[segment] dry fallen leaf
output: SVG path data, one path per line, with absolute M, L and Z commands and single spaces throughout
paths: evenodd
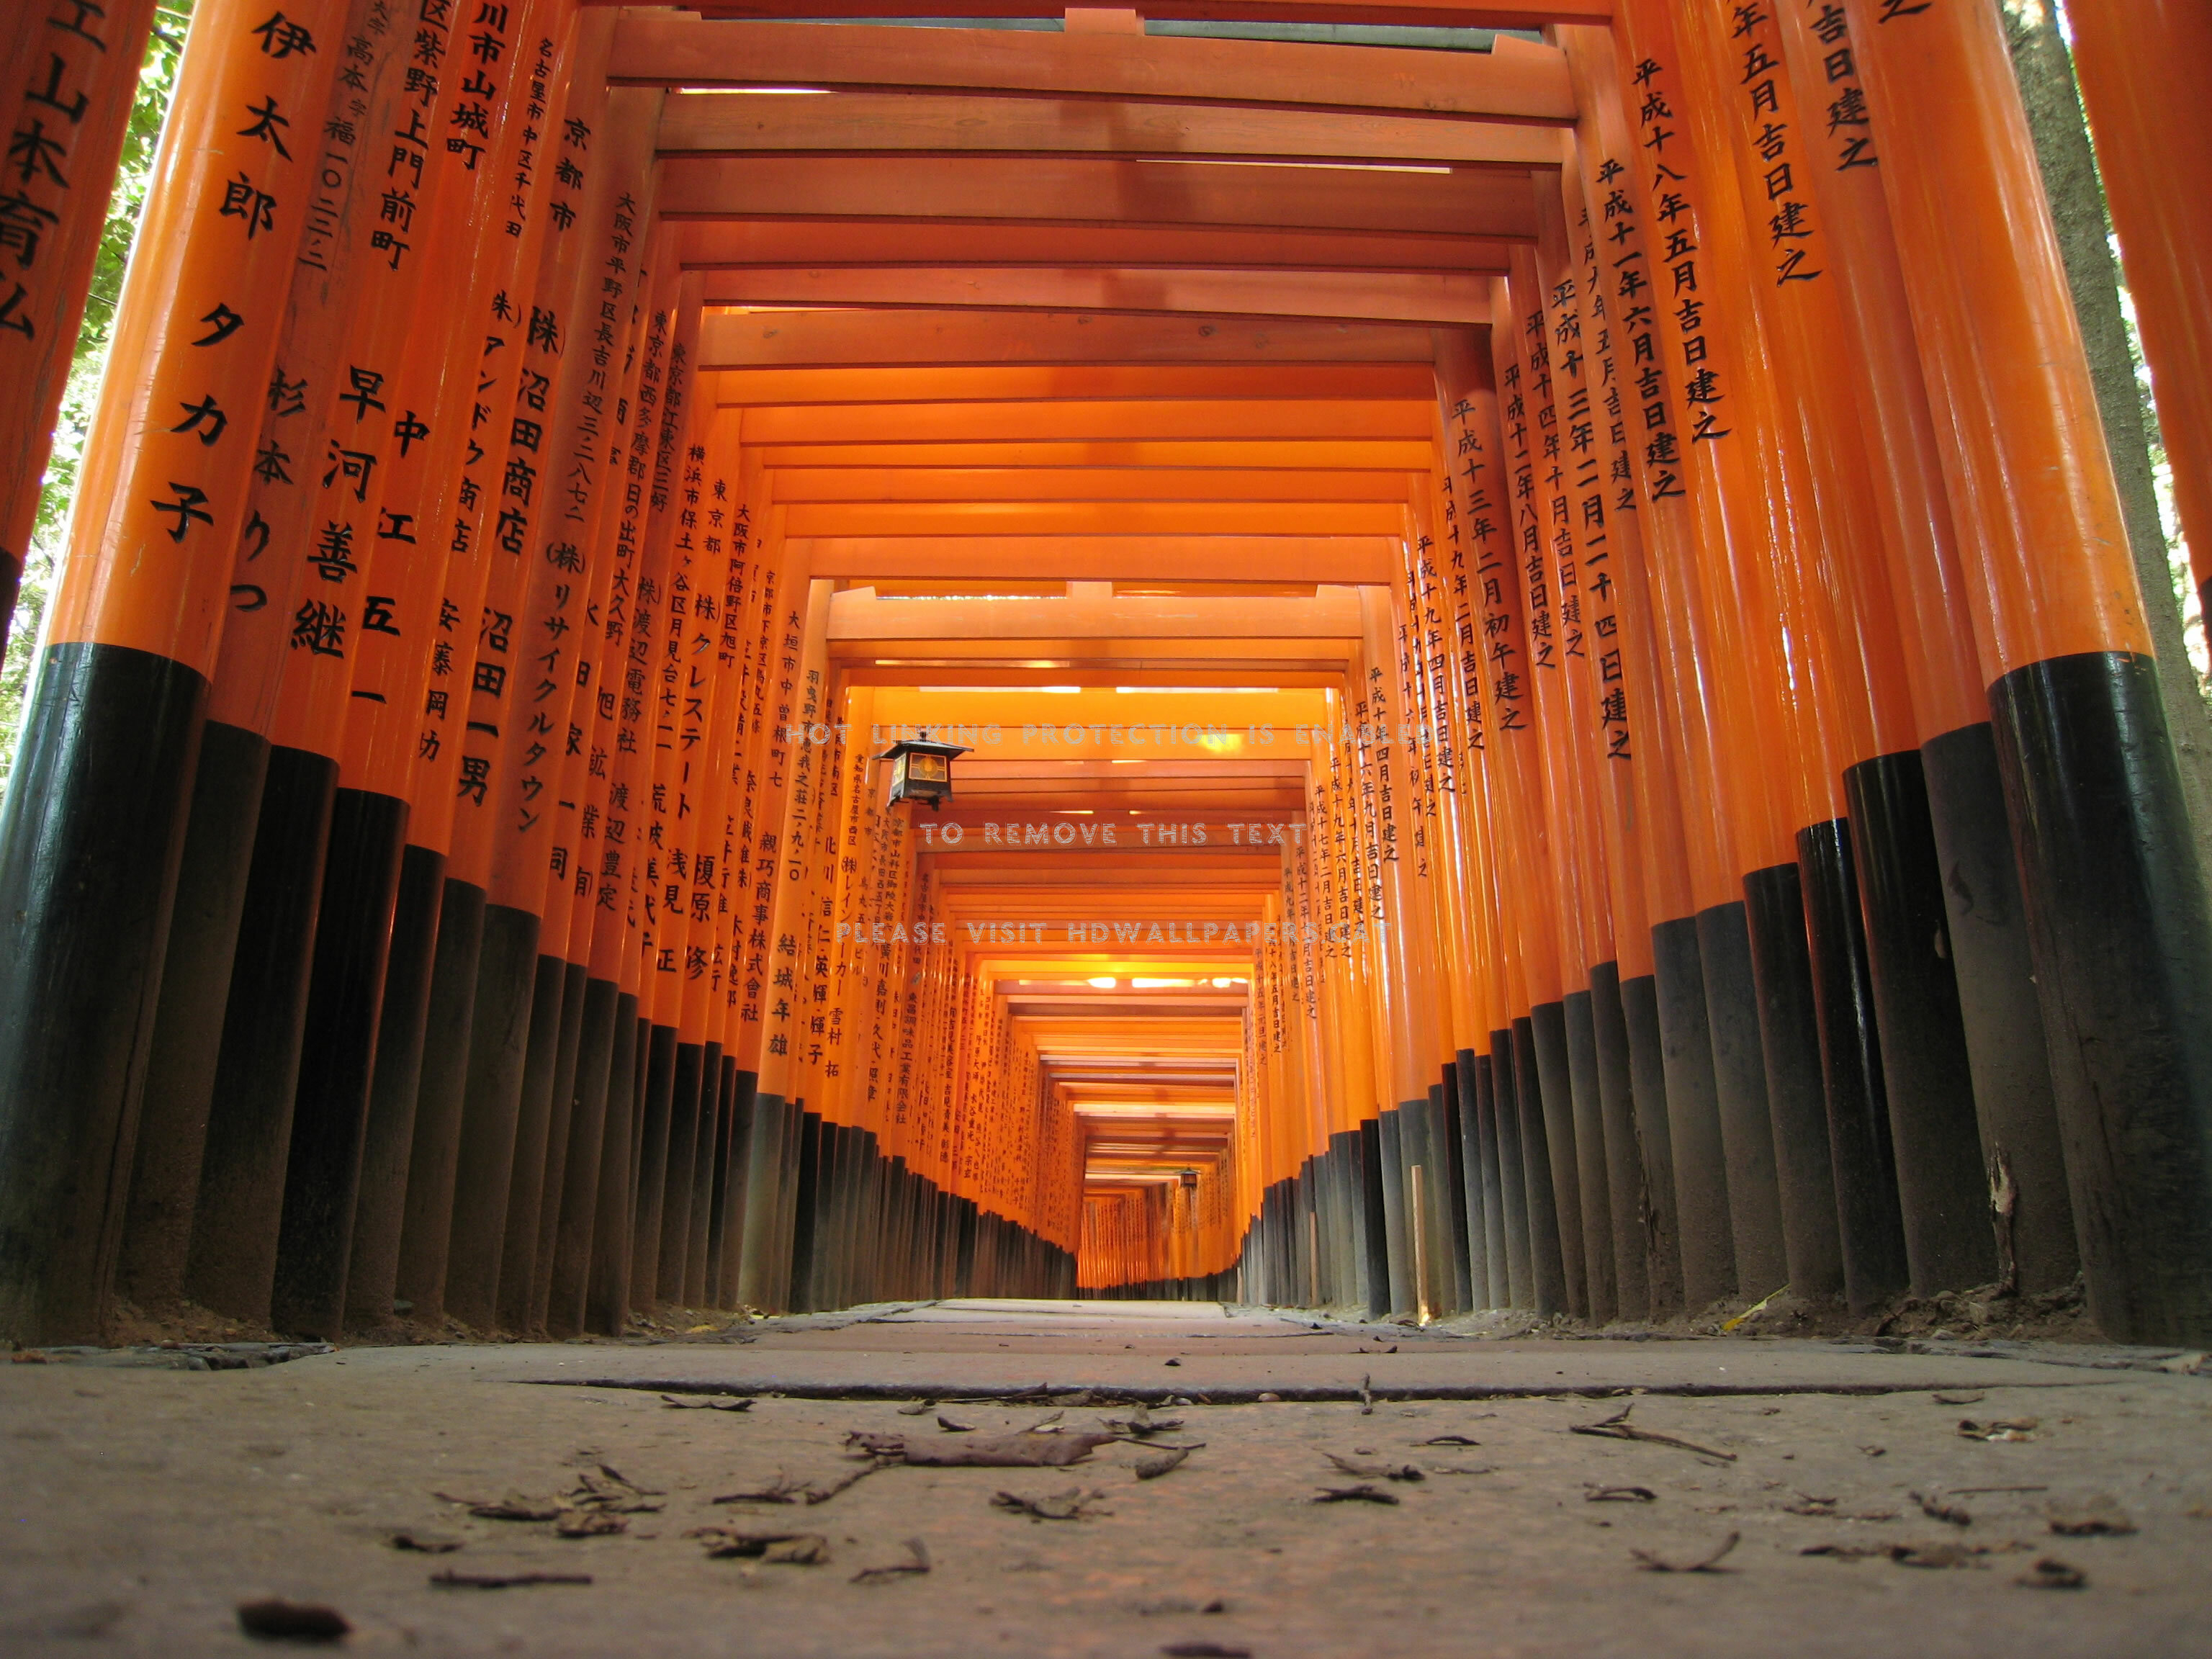
M 1133 1466 L 1135 1477 L 1141 1480 L 1155 1480 L 1177 1468 L 1197 1447 L 1189 1445 L 1163 1449 L 1139 1457 Z
M 1033 1498 L 1000 1490 L 992 1499 L 993 1506 L 1025 1514 L 1040 1520 L 1080 1520 L 1103 1498 L 1103 1492 L 1072 1487 L 1060 1492 Z
M 2083 1571 L 2054 1558 L 2039 1558 L 2028 1571 L 2014 1581 L 2023 1587 L 2062 1589 L 2076 1589 L 2087 1587 L 2087 1578 Z
M 749 1531 L 732 1527 L 711 1525 L 690 1529 L 684 1535 L 702 1540 L 708 1559 L 756 1558 L 772 1563 L 792 1565 L 821 1565 L 829 1559 L 828 1540 L 823 1534 L 793 1531 Z
M 2130 1517 L 2112 1498 L 2100 1496 L 2075 1505 L 2050 1504 L 2045 1511 L 2052 1534 L 2072 1536 L 2104 1535 L 2127 1535 L 2137 1530 Z
M 275 1598 L 238 1604 L 236 1614 L 240 1628 L 248 1634 L 264 1638 L 325 1643 L 339 1641 L 352 1631 L 349 1623 L 334 1608 L 317 1604 L 295 1603 Z
M 1964 1527 L 1971 1525 L 1972 1521 L 1972 1513 L 1962 1506 L 1943 1503 L 1939 1496 L 1914 1492 L 1908 1494 L 1918 1506 L 1923 1515 L 1954 1526 Z
M 2030 1440 L 2039 1419 L 2033 1418 L 2021 1418 L 2014 1419 L 1993 1419 L 1985 1423 L 1969 1419 L 1960 1420 L 1956 1432 L 1961 1437 L 1991 1442 L 2015 1442 Z
M 917 1538 L 906 1540 L 905 1547 L 909 1553 L 908 1560 L 861 1568 L 849 1582 L 882 1582 L 898 1576 L 928 1574 L 932 1570 L 932 1560 L 923 1541 Z
M 1632 1548 L 1630 1553 L 1642 1570 L 1670 1573 L 1701 1573 L 1734 1571 L 1717 1565 L 1735 1549 L 1740 1540 L 1741 1534 L 1732 1531 L 1718 1547 L 1701 1559 L 1687 1563 L 1670 1562 L 1649 1551 Z
M 431 1533 L 416 1531 L 403 1531 L 392 1534 L 388 1540 L 390 1547 L 403 1551 L 431 1553 L 454 1553 L 463 1547 L 461 1540 Z
M 556 1521 L 556 1532 L 558 1536 L 571 1538 L 618 1534 L 626 1531 L 629 1523 L 622 1515 L 602 1510 L 575 1509 L 564 1511 Z
M 1649 1489 L 1639 1486 L 1602 1486 L 1585 1482 L 1584 1500 L 1589 1502 L 1620 1502 L 1649 1503 L 1656 1501 L 1656 1494 Z
M 448 1570 L 431 1576 L 428 1582 L 434 1587 L 493 1589 L 546 1584 L 590 1585 L 593 1581 L 588 1574 L 530 1572 L 507 1575 L 465 1574 Z

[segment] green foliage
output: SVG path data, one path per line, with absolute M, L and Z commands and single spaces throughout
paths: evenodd
M 152 176 L 161 132 L 170 105 L 192 0 L 167 0 L 158 8 L 134 103 L 48 463 L 0 681 L 0 785 L 10 772 L 47 604 L 58 571 L 85 443 L 103 374 L 125 270 Z

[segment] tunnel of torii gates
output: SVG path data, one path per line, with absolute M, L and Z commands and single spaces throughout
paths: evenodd
M 1991 0 L 1227 0 L 890 26 L 857 0 L 720 0 L 706 14 L 548 0 L 198 0 L 119 313 L 0 834 L 0 1336 L 98 1340 L 122 1300 L 331 1334 L 405 1311 L 485 1331 L 615 1332 L 650 1308 L 805 1310 L 941 1294 L 1210 1296 L 1413 1315 L 1507 1306 L 1607 1321 L 1792 1293 L 1863 1309 L 1905 1290 L 2070 1285 L 2116 1340 L 2212 1339 L 2212 929 L 2137 585 L 2046 201 Z M 149 0 L 16 0 L 0 22 L 12 139 L 0 173 L 0 541 L 22 548 L 151 14 Z M 2212 13 L 2191 0 L 2097 0 L 2073 24 L 2193 549 L 2212 555 L 2206 250 L 2212 249 Z M 888 802 L 882 750 L 923 727 L 964 745 L 948 811 Z

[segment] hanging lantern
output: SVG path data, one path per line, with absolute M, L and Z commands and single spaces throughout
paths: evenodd
M 891 762 L 891 779 L 887 805 L 908 799 L 927 801 L 934 812 L 951 796 L 951 763 L 954 757 L 969 751 L 968 747 L 932 740 L 926 727 L 919 738 L 896 742 L 876 760 Z

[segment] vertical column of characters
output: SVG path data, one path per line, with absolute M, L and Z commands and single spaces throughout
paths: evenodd
M 0 379 L 18 390 L 0 411 L 0 648 L 3 650 L 22 566 L 36 516 L 54 424 L 70 372 L 155 10 L 155 0 L 27 0 L 0 24 L 0 61 L 13 66 L 0 106 L 10 137 L 6 162 L 0 165 Z
M 1534 676 L 1546 672 L 1538 663 L 1538 639 L 1528 630 L 1521 550 L 1534 490 L 1535 415 L 1520 365 L 1504 331 L 1492 331 L 1491 363 L 1478 363 L 1473 352 L 1450 352 L 1440 368 L 1445 396 L 1472 411 L 1462 418 L 1494 459 L 1484 482 L 1498 500 L 1496 533 L 1477 537 L 1475 568 L 1492 717 L 1487 753 L 1495 829 L 1509 848 L 1500 872 L 1500 920 L 1513 941 L 1521 999 L 1507 1011 L 1511 1018 L 1525 1018 L 1530 1007 L 1557 1002 L 1562 992 L 1556 853 L 1545 801 L 1542 742 Z M 1500 317 L 1516 318 L 1509 289 L 1499 280 L 1492 284 L 1493 305 Z
M 449 83 L 428 145 L 406 144 L 410 178 L 420 161 L 433 181 L 416 192 L 402 179 L 392 189 L 386 235 L 390 264 L 416 270 L 419 294 L 386 392 L 394 441 L 384 465 L 383 505 L 367 567 L 367 591 L 383 590 L 366 608 L 356 656 L 342 782 L 381 794 L 410 798 L 423 742 L 433 643 L 451 629 L 440 628 L 457 543 L 472 540 L 453 532 L 471 446 L 482 450 L 474 421 L 487 344 L 483 325 L 497 295 L 511 287 L 515 238 L 493 231 L 512 156 L 527 125 L 528 44 L 538 39 L 553 0 L 423 0 L 414 57 L 431 84 Z M 424 68 L 419 60 L 436 58 L 442 22 L 444 58 Z
M 1646 878 L 1653 926 L 1662 926 L 1734 896 L 1738 884 L 1728 817 L 1713 792 L 1719 713 L 1705 662 L 1704 607 L 1692 542 L 1718 532 L 1710 497 L 1692 502 L 1685 474 L 1688 464 L 1674 412 L 1668 332 L 1644 228 L 1639 142 L 1630 132 L 1614 39 L 1607 30 L 1575 27 L 1562 36 L 1582 110 L 1575 150 L 1590 213 L 1595 274 L 1588 287 L 1609 305 L 1624 408 L 1612 472 L 1626 465 L 1629 483 L 1613 497 L 1625 645 L 1621 661 L 1630 708 L 1644 710 L 1636 777 L 1647 841 Z M 1666 120 L 1654 110 L 1640 143 Z
M 1480 710 L 1467 707 L 1462 629 L 1472 633 L 1472 613 L 1466 602 L 1463 537 L 1455 493 L 1444 486 L 1448 436 L 1438 423 L 1438 465 L 1427 475 L 1408 477 L 1417 523 L 1415 574 L 1420 605 L 1421 665 L 1428 683 L 1439 787 L 1432 821 L 1440 877 L 1434 893 L 1451 964 L 1450 1040 L 1455 1054 L 1480 1047 L 1483 1029 L 1480 1011 L 1486 1000 L 1486 951 L 1479 941 L 1479 919 L 1469 902 L 1473 849 L 1468 839 L 1468 809 L 1480 757 Z
M 765 687 L 760 670 L 773 604 L 771 572 L 753 512 L 764 488 L 763 475 L 752 452 L 744 452 L 739 498 L 732 514 L 731 576 L 722 598 L 716 667 L 730 678 L 736 717 L 726 743 L 716 754 L 725 769 L 724 841 L 720 864 L 712 877 L 724 1051 L 737 1059 L 739 1070 L 749 1073 L 757 1059 L 757 1043 L 748 1055 L 740 1055 L 748 1026 L 757 1027 L 757 1006 L 747 1020 L 742 1005 L 751 921 L 749 885 L 759 778 L 757 748 L 764 726 L 761 703 Z M 702 382 L 698 396 L 716 397 L 711 382 Z M 742 428 L 741 415 L 726 417 Z M 757 1000 L 757 981 L 749 995 Z
M 1463 1044 L 1468 954 L 1457 903 L 1459 862 L 1455 816 L 1456 751 L 1449 690 L 1436 671 L 1445 649 L 1442 602 L 1437 589 L 1433 528 L 1425 501 L 1410 503 L 1397 624 L 1401 692 L 1414 711 L 1411 737 L 1419 762 L 1420 879 L 1417 885 L 1424 907 L 1425 932 L 1435 946 L 1429 967 L 1438 1060 L 1449 1060 Z
M 1586 799 L 1601 838 L 1611 926 L 1592 966 L 1610 961 L 1622 975 L 1649 971 L 1650 949 L 1634 776 L 1638 757 L 1622 626 L 1616 526 L 1626 498 L 1633 512 L 1634 493 L 1625 449 L 1626 410 L 1592 224 L 1571 167 L 1562 167 L 1562 199 L 1556 213 L 1543 201 L 1536 265 L 1558 384 L 1565 392 L 1563 471 L 1552 506 L 1553 557 L 1559 589 L 1570 704 L 1585 759 Z
M 675 505 L 666 600 L 667 617 L 649 680 L 648 731 L 653 764 L 643 899 L 644 950 L 657 1020 L 673 1024 L 681 1018 L 688 914 L 682 890 L 688 878 L 690 815 L 682 775 L 686 768 L 685 724 L 694 601 L 701 592 L 718 589 L 726 579 L 726 540 L 709 525 L 712 518 L 726 518 L 726 504 L 714 502 L 704 442 L 684 445 Z M 706 544 L 710 538 L 723 549 L 719 567 Z
M 195 15 L 155 173 L 162 183 L 149 198 L 110 349 L 112 369 L 90 433 L 51 640 L 119 643 L 207 672 L 212 667 L 222 617 L 222 559 L 240 533 L 255 457 L 246 416 L 263 398 L 283 325 L 283 292 L 307 226 L 314 172 L 313 154 L 291 131 L 325 107 L 338 64 L 347 7 L 325 0 L 294 15 L 236 3 L 204 4 Z M 98 9 L 70 8 L 80 24 Z
M 1492 797 L 1495 764 L 1485 701 L 1488 639 L 1479 567 L 1496 558 L 1495 545 L 1502 532 L 1492 492 L 1492 453 L 1472 421 L 1475 406 L 1464 397 L 1445 397 L 1441 380 L 1438 385 L 1441 423 L 1440 465 L 1432 476 L 1440 534 L 1445 546 L 1451 626 L 1451 695 L 1464 732 L 1456 813 L 1464 851 L 1459 890 L 1480 979 L 1472 1048 L 1479 1054 L 1507 1018 L 1507 943 L 1492 894 L 1494 861 L 1501 854 Z
M 501 817 L 495 785 L 507 732 L 514 726 L 522 663 L 516 624 L 533 572 L 533 534 L 550 503 L 549 444 L 567 329 L 565 313 L 591 234 L 584 218 L 586 175 L 573 156 L 603 122 L 607 95 L 592 70 L 604 61 L 611 21 L 592 11 L 580 17 L 548 97 L 538 95 L 533 70 L 530 141 L 516 158 L 507 223 L 520 223 L 536 256 L 495 307 L 498 325 L 487 334 L 486 373 L 471 422 L 484 453 L 477 464 L 486 476 L 473 495 L 465 485 L 461 501 L 478 516 L 475 537 L 490 566 L 479 608 L 464 614 L 454 631 L 476 635 L 461 653 L 467 683 L 455 690 L 465 713 L 456 757 L 453 866 L 457 874 L 490 892 Z M 498 399 L 500 369 L 511 362 L 512 393 L 505 405 Z
M 614 249 L 619 217 L 635 221 L 625 198 L 642 172 L 641 129 L 650 130 L 652 104 L 582 86 L 580 79 L 568 112 L 547 147 L 556 188 L 547 210 L 556 233 L 547 237 L 525 334 L 530 349 L 523 398 L 538 447 L 509 456 L 498 538 L 515 560 L 512 587 L 495 584 L 491 605 L 504 623 L 487 685 L 487 723 L 499 727 L 493 754 L 481 768 L 464 760 L 464 781 L 491 817 L 490 902 L 517 915 L 539 915 L 556 810 L 547 796 L 557 721 L 574 688 L 576 653 L 568 635 L 582 623 L 595 550 L 586 545 L 605 470 L 623 346 L 614 323 L 596 314 L 604 280 L 628 298 L 631 262 Z
M 1697 619 L 1704 628 L 1698 659 L 1715 690 L 1711 770 L 1713 797 L 1728 825 L 1733 877 L 1794 860 L 1794 847 L 1770 777 L 1778 770 L 1765 759 L 1786 747 L 1771 691 L 1782 683 L 1765 619 L 1771 615 L 1761 550 L 1773 535 L 1758 510 L 1769 497 L 1765 458 L 1751 445 L 1729 442 L 1753 389 L 1743 385 L 1737 354 L 1758 343 L 1742 327 L 1716 327 L 1708 284 L 1717 279 L 1716 237 L 1741 246 L 1741 215 L 1720 212 L 1713 200 L 1734 193 L 1724 158 L 1707 158 L 1688 122 L 1673 15 L 1638 1 L 1615 22 L 1624 47 L 1622 99 L 1633 113 L 1636 145 L 1646 157 L 1632 172 L 1640 219 L 1655 243 L 1649 301 L 1659 318 L 1661 382 L 1680 441 L 1664 452 L 1677 456 L 1698 517 L 1686 548 L 1696 562 Z
M 803 600 L 765 485 L 754 517 L 759 576 L 757 616 L 748 638 L 750 697 L 744 747 L 742 815 L 730 878 L 738 892 L 732 937 L 743 939 L 731 989 L 736 1002 L 739 1038 L 733 1045 L 742 1067 L 758 1071 L 763 1064 L 772 973 L 769 962 L 776 864 L 790 766 L 789 731 L 804 624 Z
M 324 108 L 346 8 L 332 0 L 281 11 L 210 0 L 195 18 L 110 348 L 110 364 L 81 471 L 70 544 L 0 833 L 0 881 L 15 918 L 0 1024 L 12 1105 L 0 1125 L 0 1212 L 19 1248 L 0 1275 L 0 1327 L 21 1341 L 97 1335 L 106 1317 L 144 1073 L 197 744 L 222 626 L 230 551 L 243 520 L 254 454 L 243 416 L 263 394 L 279 338 L 283 293 L 300 240 L 308 170 L 301 146 L 276 147 L 256 129 Z M 13 198 L 33 202 L 27 185 L 70 177 L 48 138 L 48 110 L 11 129 Z M 109 49 L 101 6 L 71 6 L 43 17 Z
M 510 106 L 489 161 L 490 184 L 501 197 L 485 210 L 498 234 L 480 240 L 477 258 L 490 259 L 489 290 L 475 313 L 478 352 L 466 380 L 470 392 L 462 453 L 453 477 L 446 574 L 427 658 L 416 752 L 410 842 L 449 854 L 448 876 L 482 889 L 489 881 L 489 837 L 471 835 L 466 860 L 455 834 L 457 805 L 466 799 L 481 823 L 495 732 L 473 731 L 475 722 L 491 726 L 474 700 L 501 701 L 477 682 L 480 661 L 504 671 L 505 662 L 489 648 L 488 611 L 497 599 L 511 617 L 501 636 L 511 646 L 512 574 L 521 562 L 509 545 L 517 527 L 501 515 L 526 510 L 506 488 L 512 448 L 526 465 L 542 440 L 542 408 L 550 380 L 524 365 L 545 349 L 526 336 L 530 297 L 552 220 L 550 172 L 536 165 L 549 118 L 562 102 L 580 40 L 568 0 L 555 0 L 549 12 L 514 23 Z M 482 760 L 481 772 L 465 771 L 465 757 Z
M 2079 434 L 2096 430 L 2095 401 L 2028 132 L 1996 15 L 1948 0 L 1846 4 L 1956 514 L 2014 832 L 2091 1309 L 2102 1328 L 2124 1340 L 2189 1340 L 2212 1327 L 2212 1167 L 2204 1127 L 2212 1118 L 2212 1035 L 2192 1012 L 2212 991 L 2212 931 L 2108 458 Z
M 1583 617 L 1575 479 L 1595 435 L 1586 411 L 1576 412 L 1585 352 L 1577 317 L 1563 309 L 1574 293 L 1571 272 L 1559 276 L 1567 293 L 1547 295 L 1534 254 L 1516 250 L 1507 291 L 1517 306 L 1511 348 L 1532 421 L 1528 457 L 1515 467 L 1513 487 L 1517 536 L 1516 574 L 1521 580 L 1542 745 L 1547 806 L 1558 866 L 1562 995 L 1571 995 L 1586 988 L 1589 969 L 1612 954 L 1613 932 L 1600 795 L 1588 750 L 1599 717 L 1591 692 L 1590 631 Z M 1540 251 L 1559 255 L 1565 232 L 1557 215 L 1540 201 Z
M 778 654 L 772 659 L 786 750 L 779 777 L 771 781 L 783 794 L 778 845 L 756 859 L 756 870 L 767 864 L 774 886 L 767 988 L 763 993 L 762 1087 L 789 1100 L 805 1085 L 806 993 L 801 983 L 807 969 L 809 878 L 822 798 L 821 775 L 827 747 L 811 741 L 811 728 L 821 723 L 827 706 L 827 625 L 831 583 L 813 580 L 803 590 L 789 589 Z
M 441 171 L 429 165 L 448 80 L 441 75 L 450 30 L 450 0 L 392 0 L 386 29 L 362 51 L 350 40 L 340 85 L 363 105 L 355 132 L 357 150 L 340 201 L 311 228 L 295 296 L 304 300 L 289 337 L 283 367 L 295 376 L 290 388 L 271 387 L 271 403 L 307 404 L 297 451 L 276 440 L 256 457 L 257 476 L 275 485 L 297 467 L 301 489 L 270 501 L 292 509 L 289 521 L 258 526 L 276 556 L 299 558 L 298 605 L 276 620 L 283 637 L 270 732 L 276 745 L 337 758 L 343 747 L 354 673 L 366 637 L 404 648 L 394 605 L 398 582 L 373 575 L 377 551 L 388 549 L 387 577 L 418 548 L 414 513 L 387 517 L 383 502 L 398 453 L 414 453 L 428 434 L 418 409 L 393 404 L 392 386 L 407 352 L 425 264 L 411 256 L 434 216 Z M 336 291 L 304 276 L 311 256 L 346 274 Z M 345 134 L 325 132 L 330 149 L 343 147 Z
M 588 556 L 580 596 L 572 596 L 565 608 L 581 611 L 576 628 L 551 636 L 573 644 L 574 662 L 565 716 L 552 714 L 558 758 L 532 754 L 539 744 L 553 750 L 544 734 L 522 757 L 532 767 L 548 767 L 557 817 L 547 857 L 542 951 L 590 968 L 597 920 L 583 829 L 586 812 L 607 810 L 613 778 L 604 757 L 596 764 L 589 741 L 629 647 L 619 621 L 647 521 L 647 458 L 657 439 L 658 386 L 645 377 L 662 374 L 668 342 L 669 307 L 654 302 L 673 294 L 674 274 L 657 272 L 647 229 L 650 203 L 616 212 L 600 278 L 600 329 L 611 337 L 609 359 L 597 456 L 605 471 L 579 526 Z M 611 322 L 603 313 L 610 305 L 617 313 Z
M 1362 673 L 1367 687 L 1370 741 L 1364 749 L 1362 788 L 1373 808 L 1364 823 L 1372 838 L 1370 868 L 1370 894 L 1378 924 L 1370 933 L 1382 973 L 1380 1012 L 1389 1036 L 1396 1103 L 1425 1099 L 1426 1079 L 1435 1061 L 1437 1002 L 1432 994 L 1433 939 L 1423 925 L 1425 897 L 1418 894 L 1413 866 L 1422 854 L 1414 844 L 1420 811 L 1418 786 L 1408 762 L 1413 724 L 1399 691 L 1399 654 L 1390 590 L 1372 585 L 1361 592 L 1364 653 Z

